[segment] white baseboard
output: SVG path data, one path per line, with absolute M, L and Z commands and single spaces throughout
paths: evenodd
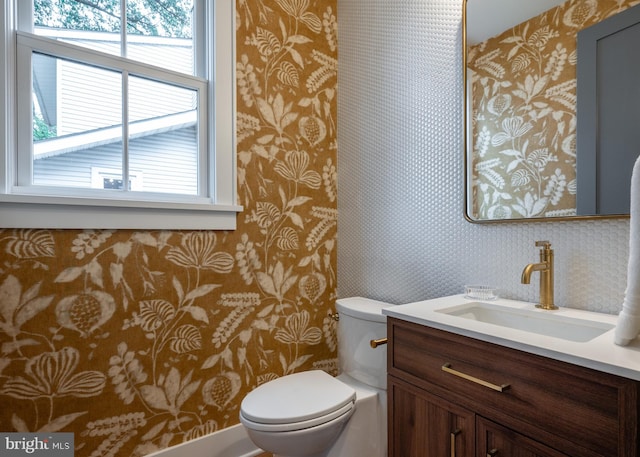
M 182 457 L 186 456 L 193 457 L 253 457 L 265 452 L 255 446 L 248 436 L 242 424 L 238 424 L 210 434 L 148 455 L 147 457 Z

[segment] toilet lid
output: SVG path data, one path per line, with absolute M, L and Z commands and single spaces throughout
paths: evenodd
M 254 423 L 267 424 L 289 424 L 306 421 L 330 415 L 338 410 L 348 410 L 355 402 L 356 394 L 354 389 L 321 370 L 313 370 L 285 376 L 263 384 L 245 396 L 241 404 L 241 413 L 243 417 Z

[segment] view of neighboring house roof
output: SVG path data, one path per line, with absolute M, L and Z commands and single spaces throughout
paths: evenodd
M 34 159 L 37 160 L 76 151 L 89 149 L 108 144 L 122 141 L 122 125 L 117 125 L 74 134 L 67 135 L 34 142 Z M 129 138 L 133 139 L 195 126 L 197 119 L 197 113 L 194 109 L 190 111 L 133 122 L 129 126 Z
M 33 86 L 35 99 L 34 104 L 47 124 L 56 130 L 56 137 L 34 142 L 34 159 L 40 159 L 115 142 L 122 141 L 122 82 L 120 73 L 46 55 L 38 54 L 33 58 Z M 129 138 L 145 136 L 195 126 L 197 118 L 195 91 L 131 75 L 129 79 L 128 113 L 129 121 Z M 191 74 L 193 66 L 192 40 L 138 35 L 128 35 L 127 54 L 147 63 Z M 108 33 L 40 28 L 35 29 L 37 34 L 112 54 L 120 54 L 120 34 Z

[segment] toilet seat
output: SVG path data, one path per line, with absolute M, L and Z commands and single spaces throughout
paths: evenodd
M 285 376 L 263 384 L 248 394 L 242 401 L 240 415 L 241 422 L 246 426 L 255 430 L 279 432 L 298 430 L 313 427 L 328 422 L 348 413 L 354 408 L 356 396 L 355 390 L 351 387 L 320 370 L 313 370 Z
M 354 405 L 350 403 L 335 411 L 325 416 L 321 416 L 316 418 L 298 422 L 281 424 L 268 424 L 255 422 L 249 420 L 240 413 L 240 420 L 244 426 L 250 429 L 266 432 L 287 432 L 306 429 L 318 426 L 337 419 L 344 415 L 351 414 Z

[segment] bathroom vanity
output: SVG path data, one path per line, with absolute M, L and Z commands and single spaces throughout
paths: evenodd
M 556 312 L 536 310 L 532 304 L 502 300 L 486 305 L 513 317 L 500 324 L 482 315 L 485 304 L 455 296 L 385 309 L 388 325 L 389 457 L 422 457 L 441 456 L 549 457 L 564 456 L 581 457 L 610 456 L 627 457 L 639 455 L 640 443 L 638 438 L 640 379 L 640 346 L 619 347 L 613 344 L 614 316 L 563 309 Z M 518 316 L 530 322 L 539 319 L 550 328 L 559 322 L 566 327 L 559 335 L 551 336 L 515 328 Z M 595 328 L 571 334 L 574 321 Z

